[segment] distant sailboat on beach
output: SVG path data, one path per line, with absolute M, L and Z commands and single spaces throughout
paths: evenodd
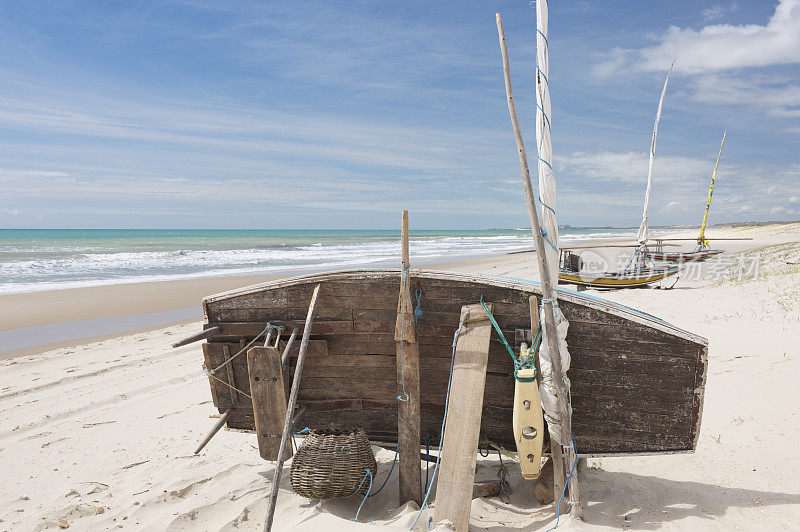
M 716 174 L 725 140 L 726 132 L 724 132 L 722 140 L 712 175 L 703 219 L 700 232 L 697 238 L 697 246 L 695 250 L 691 252 L 667 252 L 663 250 L 663 241 L 672 239 L 655 239 L 655 250 L 647 250 L 647 255 L 650 259 L 672 262 L 688 262 L 701 261 L 724 252 L 719 249 L 711 249 L 709 241 L 705 238 L 705 231 L 707 224 L 709 210 L 715 186 Z
M 625 268 L 618 272 L 606 272 L 588 275 L 582 270 L 583 260 L 569 249 L 562 249 L 561 254 L 559 279 L 560 283 L 575 284 L 579 286 L 602 288 L 629 288 L 646 286 L 678 273 L 678 267 L 655 268 L 648 256 L 646 244 L 649 239 L 648 232 L 648 214 L 653 181 L 655 151 L 658 128 L 664 99 L 670 74 L 674 65 L 674 60 L 669 69 L 662 91 L 654 124 L 650 153 L 648 178 L 642 217 L 642 221 L 638 230 L 636 250 Z

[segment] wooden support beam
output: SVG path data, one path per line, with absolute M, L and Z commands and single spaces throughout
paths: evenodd
M 321 285 L 317 284 L 314 289 L 305 322 L 298 358 L 287 408 L 285 422 L 272 482 L 272 486 L 264 528 L 264 532 L 271 532 L 279 488 L 281 473 L 292 428 L 292 418 L 298 396 L 302 371 L 313 321 L 313 315 Z
M 282 433 L 281 429 L 286 418 L 287 405 L 286 401 L 280 352 L 273 347 L 263 347 L 257 346 L 249 349 L 247 353 L 247 361 L 255 426 L 260 456 L 267 460 L 277 460 Z M 287 458 L 291 456 L 292 450 L 290 446 L 287 452 Z
M 533 491 L 536 499 L 540 504 L 545 505 L 553 504 L 554 500 L 554 493 L 559 491 L 554 486 L 554 469 L 553 467 L 554 461 L 553 457 L 547 458 L 535 483 Z M 563 477 L 561 485 L 563 489 Z
M 233 409 L 229 407 L 220 417 L 211 430 L 201 442 L 195 450 L 193 454 L 198 455 L 201 451 L 207 444 L 219 431 L 225 424 L 233 411 Z
M 552 488 L 555 497 L 559 497 L 564 489 L 566 476 L 564 471 L 562 454 L 560 445 L 555 442 L 551 438 L 550 442 L 551 446 L 551 456 L 549 460 L 550 465 L 549 480 L 546 485 Z M 540 323 L 539 304 L 537 296 L 529 296 L 529 308 L 532 336 L 536 336 L 536 332 L 540 327 Z M 535 361 L 537 376 L 537 384 L 541 387 L 542 377 L 538 356 Z M 566 512 L 566 508 L 562 508 L 562 512 Z M 553 466 L 554 462 L 558 467 Z M 536 485 L 533 490 L 536 492 Z
M 199 341 L 214 335 L 222 331 L 219 326 L 213 326 L 193 335 L 192 335 L 177 342 L 172 344 L 172 347 L 175 348 L 183 346 L 194 342 Z
M 296 338 L 299 329 L 298 327 L 294 327 L 286 344 L 282 354 L 281 361 L 284 366 L 288 358 L 290 350 L 292 347 Z
M 472 498 L 487 365 L 492 325 L 481 304 L 462 306 L 461 314 L 469 313 L 456 344 L 441 455 L 434 519 L 435 524 L 446 518 L 455 524 L 454 529 L 459 532 L 466 532 L 469 527 L 470 506 Z M 491 311 L 492 305 L 487 302 L 487 306 Z
M 401 281 L 394 336 L 396 343 L 397 387 L 399 401 L 398 412 L 399 505 L 413 500 L 418 506 L 422 504 L 421 466 L 419 458 L 421 437 L 420 420 L 419 361 L 419 345 L 416 338 L 415 321 L 410 286 L 410 260 L 408 211 L 403 209 L 401 220 L 401 240 L 402 258 Z

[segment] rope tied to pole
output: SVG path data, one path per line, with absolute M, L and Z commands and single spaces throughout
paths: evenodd
M 521 353 L 521 357 L 517 357 L 513 349 L 508 343 L 499 325 L 493 315 L 484 302 L 481 295 L 480 303 L 498 335 L 501 342 L 505 347 L 511 358 L 514 365 L 514 378 L 519 382 L 525 383 L 536 381 L 535 361 L 542 339 L 542 331 L 540 326 L 537 331 L 531 347 Z M 530 377 L 520 377 L 517 372 L 521 369 L 534 369 L 534 374 Z

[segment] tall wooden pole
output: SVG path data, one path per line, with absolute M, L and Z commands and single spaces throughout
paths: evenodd
M 546 259 L 545 241 L 541 232 L 524 144 L 516 112 L 510 75 L 510 68 L 505 36 L 500 14 L 496 13 L 496 20 L 502 57 L 508 107 L 517 145 L 526 202 L 538 259 L 543 297 L 542 301 L 544 321 L 543 333 L 546 337 L 551 350 L 550 355 L 553 372 L 557 377 L 563 375 L 559 346 L 559 341 L 555 324 L 554 303 L 558 294 L 550 282 L 549 266 Z M 556 377 L 555 382 L 557 406 L 562 430 L 561 439 L 564 444 L 561 449 L 563 456 L 563 461 L 561 465 L 554 463 L 556 467 L 563 467 L 566 472 L 570 471 L 576 458 L 572 442 L 571 419 L 568 407 L 568 397 L 563 379 Z M 573 474 L 569 481 L 570 495 L 573 515 L 578 518 L 583 518 L 580 506 L 577 476 Z M 562 493 L 555 493 L 556 505 L 560 499 Z M 556 445 L 551 434 L 551 449 Z
M 287 448 L 292 429 L 293 416 L 299 392 L 301 375 L 306 354 L 313 320 L 313 316 L 320 288 L 318 283 L 313 291 L 306 318 L 291 390 L 286 412 L 286 417 L 272 483 L 272 489 L 269 500 L 267 515 L 264 527 L 264 532 L 270 532 L 272 527 L 282 469 Z
M 412 501 L 422 505 L 422 496 L 420 453 L 420 403 L 419 372 L 419 346 L 416 339 L 414 314 L 410 286 L 410 264 L 408 211 L 403 209 L 401 220 L 401 237 L 402 259 L 401 280 L 395 332 L 397 371 L 398 413 L 399 505 Z

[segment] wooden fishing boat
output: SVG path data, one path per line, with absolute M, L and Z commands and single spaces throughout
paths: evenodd
M 679 263 L 704 261 L 709 258 L 723 253 L 723 251 L 718 249 L 706 249 L 704 250 L 698 250 L 690 252 L 669 252 L 657 250 L 648 250 L 646 253 L 647 257 L 656 260 Z
M 573 284 L 586 287 L 614 289 L 643 287 L 662 280 L 678 273 L 679 269 L 674 266 L 666 268 L 651 268 L 617 272 L 605 272 L 596 276 L 589 276 L 583 272 L 563 269 L 559 271 L 559 284 Z
M 403 390 L 398 378 L 395 334 L 401 273 L 400 269 L 338 271 L 264 283 L 203 298 L 207 342 L 203 346 L 206 369 L 218 368 L 262 333 L 267 325 L 286 327 L 276 345 L 281 345 L 291 329 L 301 329 L 314 286 L 320 285 L 297 401 L 304 414 L 296 426 L 343 431 L 363 428 L 372 442 L 396 443 L 398 435 L 398 396 Z M 694 451 L 699 432 L 706 378 L 707 340 L 647 314 L 609 301 L 560 289 L 557 302 L 570 324 L 567 339 L 572 357 L 570 371 L 574 435 L 580 455 L 608 455 Z M 530 296 L 541 297 L 540 284 L 516 279 L 413 269 L 409 274 L 419 344 L 421 436 L 438 445 L 447 392 L 451 348 L 462 305 L 484 301 L 493 305 L 493 314 L 509 343 L 518 348 L 521 341 L 531 342 Z M 481 441 L 515 449 L 512 419 L 515 382 L 510 356 L 494 332 L 491 337 L 480 431 Z M 256 427 L 247 356 L 236 358 L 209 379 L 213 400 L 231 430 L 254 431 Z M 292 380 L 298 348 L 294 345 L 281 372 L 286 388 Z
M 572 253 L 565 248 L 561 254 L 559 274 L 558 276 L 559 284 L 573 284 L 585 287 L 613 289 L 643 287 L 662 280 L 679 272 L 679 268 L 674 266 L 665 268 L 658 268 L 644 267 L 638 262 L 635 267 L 616 272 L 608 272 L 594 273 L 583 270 L 580 256 Z

